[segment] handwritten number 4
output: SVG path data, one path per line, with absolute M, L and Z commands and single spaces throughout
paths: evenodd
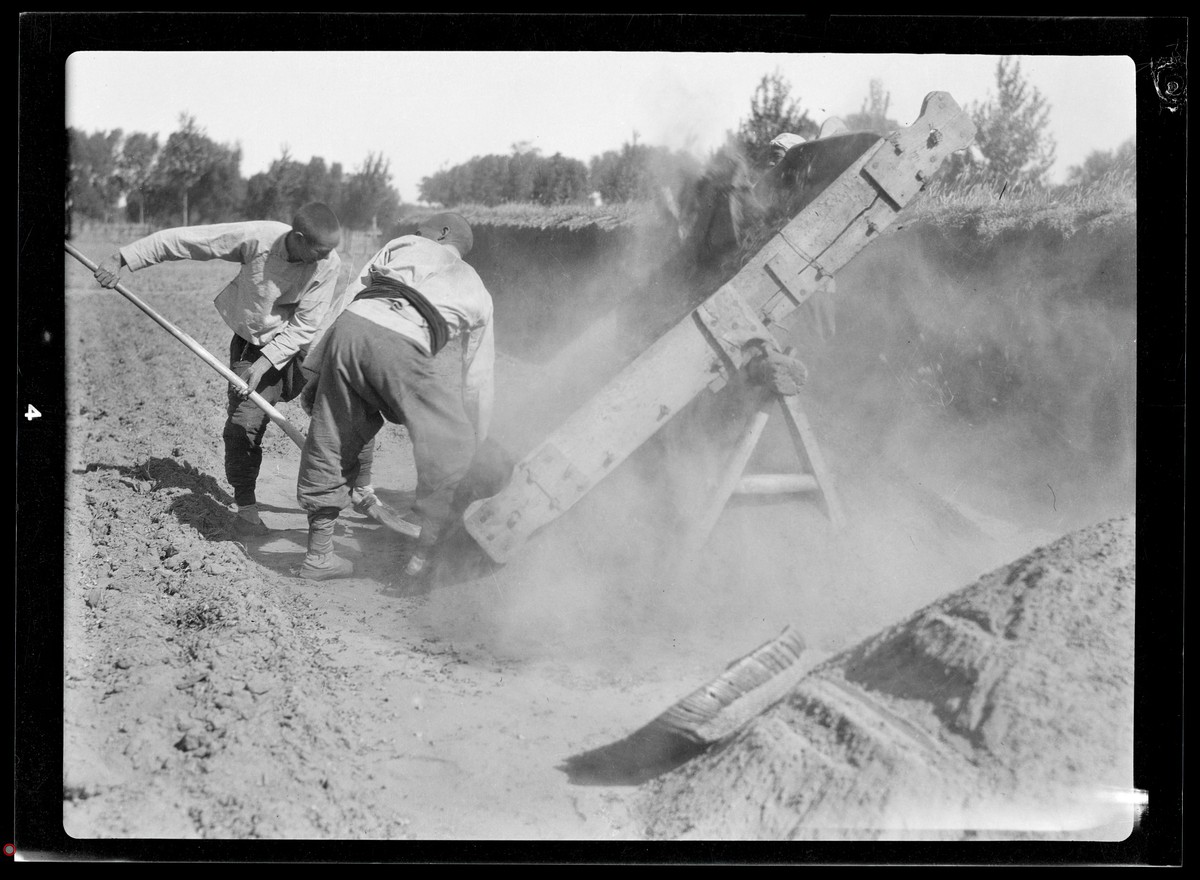
M 27 410 L 24 416 L 27 420 L 32 421 L 33 419 L 41 417 L 43 415 L 31 404 L 27 406 Z

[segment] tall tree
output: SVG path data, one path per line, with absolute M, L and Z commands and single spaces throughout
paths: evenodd
M 302 176 L 301 186 L 298 195 L 297 207 L 312 202 L 321 202 L 331 206 L 337 205 L 341 198 L 342 178 L 342 167 L 339 162 L 327 167 L 324 158 L 313 156 L 304 168 Z
M 639 144 L 635 133 L 632 141 L 625 143 L 619 151 L 607 151 L 592 159 L 589 168 L 590 189 L 598 192 L 606 203 L 651 199 L 661 187 L 677 188 L 685 180 L 694 178 L 698 174 L 699 164 L 695 157 L 683 151 L 672 151 L 665 147 Z
M 213 143 L 210 148 L 209 162 L 202 175 L 192 189 L 191 202 L 192 222 L 222 222 L 241 218 L 247 183 L 240 173 L 241 147 Z
M 140 132 L 133 132 L 126 136 L 122 144 L 117 162 L 117 174 L 129 206 L 136 202 L 138 211 L 138 223 L 144 225 L 146 213 L 146 189 L 153 179 L 159 147 L 157 134 L 151 135 Z
M 810 138 L 818 133 L 819 127 L 800 106 L 799 100 L 791 97 L 791 84 L 777 71 L 762 77 L 752 97 L 749 117 L 741 121 L 735 136 L 746 158 L 754 168 L 763 169 L 769 164 L 771 153 L 770 141 L 781 133 L 789 132 Z
M 341 204 L 333 207 L 343 225 L 353 229 L 364 229 L 370 227 L 377 227 L 381 218 L 385 221 L 385 228 L 390 227 L 392 221 L 399 212 L 400 200 L 399 194 L 391 185 L 390 163 L 381 154 L 369 153 L 357 172 L 351 175 L 342 192 Z
M 304 187 L 306 167 L 293 159 L 285 145 L 280 158 L 273 160 L 267 171 L 253 175 L 247 183 L 246 197 L 244 208 L 246 215 L 252 219 L 269 219 L 288 222 L 301 202 L 297 200 L 303 197 L 301 191 Z
M 996 71 L 997 94 L 982 104 L 976 103 L 971 113 L 977 128 L 976 143 L 988 163 L 989 172 L 999 178 L 1013 183 L 1020 182 L 1040 186 L 1045 184 L 1048 171 L 1055 161 L 1056 143 L 1048 130 L 1050 107 L 1039 90 L 1031 86 L 1021 71 L 1020 63 L 1004 55 L 998 61 Z
M 534 182 L 540 160 L 539 151 L 525 142 L 512 145 L 513 151 L 508 161 L 508 176 L 507 185 L 504 190 L 504 201 L 519 202 L 533 202 Z
M 891 99 L 890 92 L 886 92 L 880 79 L 872 78 L 869 83 L 869 94 L 864 100 L 860 111 L 845 117 L 844 121 L 849 131 L 864 131 L 885 134 L 901 127 L 900 123 L 890 118 L 887 114 Z
M 1069 168 L 1066 181 L 1068 185 L 1088 186 L 1096 183 L 1110 175 L 1122 175 L 1132 180 L 1136 181 L 1136 143 L 1134 138 L 1130 138 L 1113 150 L 1108 151 L 1094 150 L 1087 156 L 1082 164 Z
M 98 131 L 88 134 L 68 127 L 69 141 L 68 182 L 69 198 L 72 213 L 95 220 L 109 222 L 115 216 L 121 188 L 117 173 L 117 156 L 122 138 L 122 131 L 117 129 L 110 132 Z
M 582 162 L 557 154 L 546 158 L 525 143 L 513 144 L 513 154 L 506 156 L 492 154 L 474 157 L 466 162 L 440 171 L 422 179 L 418 190 L 422 201 L 450 206 L 472 203 L 492 206 L 508 202 L 532 202 L 547 205 L 586 201 L 588 168 Z
M 552 205 L 584 202 L 589 194 L 587 165 L 578 160 L 566 157 L 559 152 L 541 161 L 536 170 L 532 197 L 535 202 L 545 205 Z
M 592 160 L 591 177 L 593 188 L 599 192 L 606 203 L 632 201 L 643 197 L 650 192 L 648 161 L 650 148 L 646 145 L 636 143 L 636 132 L 633 141 L 624 143 L 620 151 L 607 151 Z
M 293 159 L 286 144 L 279 159 L 273 160 L 267 171 L 254 174 L 246 185 L 245 215 L 253 219 L 273 219 L 288 223 L 299 207 L 311 202 L 321 202 L 335 208 L 341 201 L 344 182 L 341 163 L 327 167 L 323 157 L 314 156 L 306 163 Z
M 180 129 L 169 136 L 159 160 L 159 170 L 163 186 L 176 194 L 179 199 L 183 225 L 189 225 L 189 194 L 204 175 L 213 159 L 213 143 L 197 124 L 195 117 L 184 113 L 180 117 Z

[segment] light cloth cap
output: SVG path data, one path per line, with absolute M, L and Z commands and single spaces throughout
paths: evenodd
M 807 139 L 800 135 L 792 133 L 786 132 L 776 136 L 769 144 L 785 152 L 799 144 L 806 143 Z

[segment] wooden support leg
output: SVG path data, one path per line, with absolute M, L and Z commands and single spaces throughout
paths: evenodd
M 735 490 L 735 494 L 761 496 L 798 494 L 821 491 L 812 474 L 789 473 L 787 474 L 748 474 L 741 477 Z
M 846 521 L 831 478 L 810 426 L 796 396 L 779 397 L 779 403 L 799 457 L 816 482 L 825 511 L 835 528 L 841 528 Z
M 678 557 L 680 570 L 691 566 L 714 528 L 724 508 L 735 491 L 770 417 L 771 395 L 763 393 L 760 398 L 760 402 L 747 422 L 726 464 L 701 516 L 689 530 L 681 544 Z
M 807 473 L 775 475 L 745 475 L 744 471 L 764 431 L 771 414 L 772 395 L 762 391 L 759 403 L 744 428 L 699 519 L 688 531 L 680 546 L 674 567 L 675 572 L 687 575 L 694 571 L 704 546 L 733 494 L 740 492 L 751 494 L 788 494 L 815 491 L 820 497 L 823 509 L 835 528 L 843 527 L 845 521 L 840 502 L 808 421 L 795 396 L 777 396 L 778 401 L 801 464 Z

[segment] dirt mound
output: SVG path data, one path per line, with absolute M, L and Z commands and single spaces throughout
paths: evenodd
M 839 839 L 968 838 L 1123 839 L 1132 829 L 1132 814 L 1115 796 L 1132 788 L 1134 637 L 1134 517 L 1126 516 L 1077 531 L 987 575 L 816 668 L 793 691 L 726 744 L 651 784 L 642 810 L 651 837 L 689 839 Z

